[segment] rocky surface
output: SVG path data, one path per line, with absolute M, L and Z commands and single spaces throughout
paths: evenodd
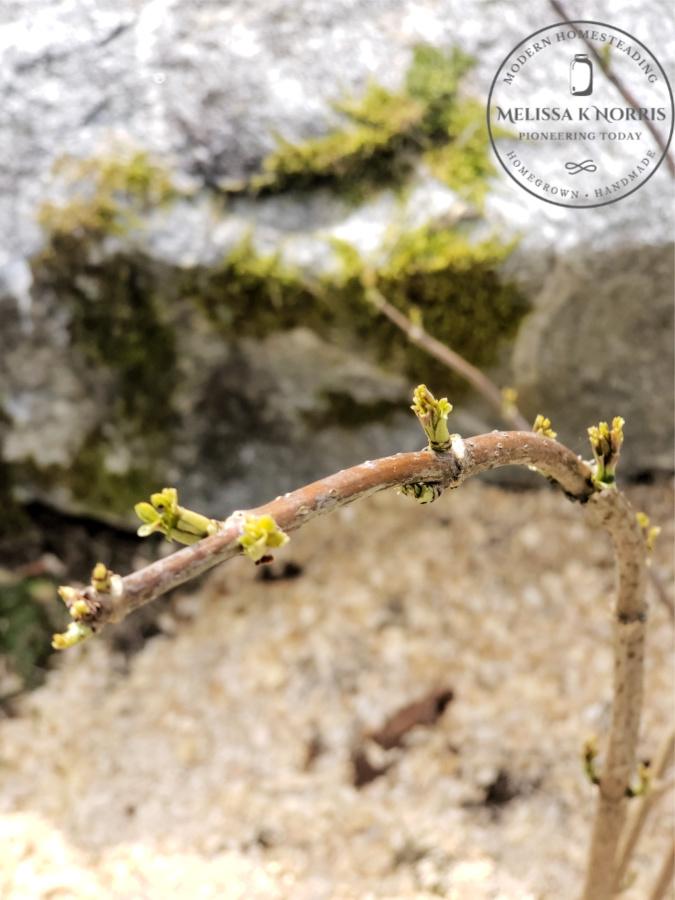
M 659 246 L 630 246 L 563 257 L 557 262 L 537 302 L 537 310 L 524 322 L 517 339 L 514 358 L 515 379 L 526 407 L 553 410 L 561 441 L 585 454 L 585 425 L 592 421 L 611 418 L 618 408 L 628 424 L 622 467 L 632 474 L 669 470 L 673 460 L 671 397 L 673 338 L 673 247 L 666 244 Z
M 314 277 L 336 264 L 330 238 L 347 239 L 364 254 L 377 254 L 393 225 L 404 231 L 423 224 L 461 222 L 472 240 L 495 230 L 503 240 L 522 238 L 502 273 L 519 281 L 537 311 L 518 337 L 516 377 L 529 416 L 543 406 L 563 435 L 572 440 L 594 419 L 622 412 L 630 423 L 626 473 L 671 468 L 672 425 L 661 411 L 672 408 L 672 326 L 667 317 L 665 249 L 654 269 L 649 265 L 668 230 L 670 186 L 665 169 L 626 201 L 597 209 L 567 210 L 538 202 L 498 173 L 489 187 L 483 217 L 420 166 L 403 201 L 387 190 L 355 206 L 324 191 L 215 202 L 215 189 L 256 174 L 279 134 L 292 142 L 322 134 L 340 120 L 330 103 L 363 91 L 369 78 L 394 91 L 401 87 L 415 44 L 458 45 L 478 59 L 462 90 L 483 100 L 498 62 L 518 39 L 556 18 L 543 6 L 527 10 L 515 2 L 431 2 L 249 3 L 109 2 L 47 3 L 10 0 L 0 12 L 0 299 L 0 435 L 14 495 L 40 497 L 65 508 L 118 517 L 109 497 L 125 500 L 146 485 L 172 479 L 209 512 L 253 503 L 337 466 L 418 443 L 414 423 L 389 411 L 398 403 L 404 410 L 411 379 L 393 358 L 389 371 L 343 328 L 340 336 L 299 330 L 241 340 L 218 334 L 174 292 L 184 270 L 212 267 L 249 232 L 259 252 L 276 252 Z M 141 227 L 97 243 L 66 277 L 90 303 L 116 310 L 127 303 L 131 317 L 116 328 L 133 331 L 139 296 L 144 304 L 149 293 L 170 298 L 152 320 L 157 392 L 150 392 L 147 372 L 130 366 L 120 387 L 119 341 L 90 348 L 74 340 L 73 305 L 62 289 L 46 283 L 39 259 L 48 239 L 37 220 L 45 201 L 68 202 L 68 183 L 53 173 L 53 163 L 68 153 L 85 160 L 125 152 L 128 147 L 146 149 L 169 170 L 172 180 L 190 199 L 143 213 Z M 667 65 L 675 50 L 658 9 L 626 0 L 619 4 L 602 3 L 594 13 L 638 34 Z M 140 418 L 171 416 L 181 424 L 169 436 L 164 425 L 149 436 Z M 334 398 L 359 405 L 358 423 L 341 421 Z M 500 378 L 511 380 L 509 354 L 495 349 L 490 362 L 503 361 Z M 133 382 L 146 405 L 121 397 Z M 474 424 L 470 416 L 456 427 L 493 425 L 488 416 Z M 570 15 L 581 15 L 585 4 L 570 0 Z M 257 435 L 251 436 L 250 414 L 255 407 Z M 60 473 L 76 472 L 77 485 Z M 256 462 L 256 479 L 244 477 Z M 361 332 L 383 328 L 374 321 Z M 103 276 L 117 283 L 113 294 Z
M 401 82 L 414 43 L 458 44 L 479 59 L 470 86 L 484 96 L 500 60 L 524 36 L 558 18 L 545 5 L 531 9 L 512 2 L 412 2 L 368 0 L 342 0 L 327 7 L 316 0 L 293 3 L 271 0 L 263 4 L 207 2 L 188 7 L 176 0 L 119 3 L 86 1 L 58 5 L 9 0 L 2 9 L 2 171 L 3 194 L 8 200 L 1 218 L 4 259 L 18 262 L 42 242 L 33 213 L 49 189 L 51 163 L 64 152 L 93 156 L 113 138 L 127 138 L 172 160 L 183 171 L 207 177 L 239 177 L 255 171 L 264 155 L 273 148 L 275 131 L 293 140 L 320 133 L 331 120 L 330 102 L 347 92 L 359 90 L 368 76 L 392 88 Z M 536 214 L 538 226 L 534 241 L 551 247 L 572 246 L 588 239 L 611 241 L 660 236 L 659 215 L 669 209 L 663 180 L 653 182 L 627 203 L 575 214 L 534 200 L 504 179 L 496 206 L 502 205 L 503 218 L 526 230 Z M 635 32 L 669 66 L 675 51 L 665 3 L 653 4 L 647 16 L 638 0 L 597 4 L 593 14 Z M 567 0 L 569 16 L 584 16 L 585 7 L 581 0 Z

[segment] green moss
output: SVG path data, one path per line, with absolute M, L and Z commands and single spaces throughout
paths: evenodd
M 79 350 L 90 367 L 107 367 L 114 376 L 101 426 L 86 439 L 68 470 L 54 466 L 39 468 L 28 459 L 20 468 L 20 478 L 47 489 L 58 485 L 69 490 L 72 496 L 90 509 L 109 516 L 127 516 L 138 498 L 157 485 L 158 448 L 169 441 L 177 421 L 172 398 L 180 376 L 175 333 L 152 262 L 135 252 L 101 253 L 100 244 L 110 234 L 121 234 L 140 221 L 140 215 L 173 199 L 177 195 L 166 172 L 150 161 L 146 153 L 139 152 L 126 157 L 89 160 L 62 159 L 59 168 L 73 183 L 74 196 L 66 205 L 44 205 L 40 217 L 47 238 L 44 249 L 31 260 L 34 283 L 39 292 L 57 297 L 59 304 L 68 308 L 71 344 Z M 109 472 L 106 462 L 110 434 L 132 449 L 134 464 L 125 472 Z
M 181 293 L 191 298 L 206 314 L 219 331 L 229 338 L 243 336 L 262 337 L 275 331 L 284 330 L 303 324 L 316 324 L 318 307 L 322 305 L 320 298 L 297 270 L 283 262 L 278 254 L 262 255 L 255 252 L 250 238 L 246 238 L 215 267 L 194 269 L 183 278 Z
M 159 465 L 150 458 L 146 460 L 144 466 L 136 463 L 123 472 L 110 471 L 106 465 L 106 445 L 101 433 L 94 433 L 84 442 L 68 470 L 59 473 L 59 483 L 64 484 L 70 489 L 75 500 L 87 503 L 88 507 L 106 513 L 108 517 L 128 518 L 133 511 L 134 505 L 140 497 L 147 495 L 162 479 L 162 474 L 159 470 Z
M 89 435 L 67 469 L 57 466 L 39 467 L 27 459 L 19 468 L 18 478 L 45 490 L 61 487 L 90 510 L 107 517 L 127 517 L 138 498 L 156 486 L 158 447 L 169 441 L 177 419 L 173 406 L 173 395 L 179 376 L 176 337 L 160 295 L 160 287 L 150 261 L 135 253 L 102 254 L 99 246 L 105 235 L 96 224 L 102 207 L 96 199 L 85 208 L 94 216 L 93 223 L 82 216 L 71 222 L 72 206 L 67 206 L 63 218 L 55 215 L 45 248 L 31 260 L 33 279 L 38 292 L 57 297 L 59 305 L 68 309 L 71 345 L 81 353 L 88 366 L 108 368 L 114 378 L 106 391 L 106 405 L 99 428 Z M 165 186 L 152 184 L 149 173 L 137 160 L 129 170 L 105 160 L 99 167 L 83 165 L 86 171 L 98 172 L 107 192 L 134 191 L 139 204 L 166 199 Z M 106 465 L 111 436 L 131 449 L 134 463 L 125 472 L 111 472 Z M 123 204 L 117 208 L 110 221 L 126 222 Z
M 338 187 L 360 199 L 366 190 L 402 182 L 411 169 L 414 134 L 420 128 L 424 115 L 423 105 L 411 97 L 390 92 L 372 83 L 360 101 L 350 100 L 335 104 L 348 123 L 344 129 L 331 132 L 324 136 L 296 144 L 278 138 L 278 149 L 264 160 L 262 174 L 253 178 L 249 187 L 255 191 L 279 192 L 291 188 Z
M 460 104 L 455 105 L 450 111 L 447 124 L 448 133 L 452 139 L 428 151 L 424 157 L 431 171 L 437 178 L 466 199 L 478 207 L 482 206 L 489 184 L 489 180 L 495 172 L 489 152 L 489 137 L 483 103 L 468 97 Z
M 140 459 L 136 456 L 132 465 L 122 472 L 110 470 L 106 462 L 109 446 L 100 430 L 96 430 L 87 436 L 67 467 L 56 465 L 38 465 L 31 457 L 12 466 L 13 480 L 18 483 L 29 484 L 43 492 L 48 492 L 56 488 L 65 489 L 75 501 L 84 504 L 89 511 L 100 515 L 104 519 L 128 519 L 132 516 L 134 505 L 140 496 L 148 494 L 164 477 L 159 464 L 146 454 Z
M 64 205 L 45 204 L 39 217 L 48 238 L 44 249 L 32 259 L 33 278 L 39 290 L 56 295 L 71 311 L 70 327 L 73 344 L 82 350 L 90 364 L 110 367 L 117 375 L 115 398 L 107 416 L 112 423 L 136 423 L 152 437 L 165 431 L 172 424 L 171 399 L 178 375 L 174 332 L 163 320 L 157 284 L 148 259 L 130 254 L 102 255 L 97 247 L 108 234 L 121 234 L 138 221 L 138 215 L 168 202 L 178 196 L 167 173 L 141 151 L 126 156 L 87 160 L 62 159 L 57 168 L 73 182 L 75 197 Z
M 341 264 L 338 272 L 310 281 L 303 273 L 284 263 L 277 255 L 257 255 L 249 239 L 245 241 L 215 268 L 194 270 L 189 276 L 183 291 L 202 307 L 224 336 L 230 339 L 245 335 L 261 338 L 274 332 L 301 326 L 308 327 L 327 340 L 375 357 L 394 371 L 405 371 L 411 378 L 449 385 L 456 397 L 466 391 L 466 384 L 409 342 L 406 337 L 367 302 L 363 285 L 365 265 L 355 248 L 341 241 L 333 244 Z M 513 247 L 494 240 L 472 243 L 456 231 L 424 227 L 401 235 L 389 248 L 384 262 L 370 274 L 380 291 L 398 308 L 408 314 L 412 304 L 418 308 L 427 329 L 481 367 L 495 362 L 499 342 L 513 333 L 527 307 L 517 287 L 500 276 L 499 267 Z M 375 410 L 366 407 L 356 423 L 353 408 L 347 413 L 338 396 L 327 396 L 325 422 L 332 413 L 340 423 L 357 424 L 372 420 Z
M 91 252 L 91 246 L 85 239 L 57 248 L 50 246 L 32 261 L 34 281 L 41 291 L 54 293 L 70 310 L 70 331 L 73 344 L 81 350 L 89 364 L 109 367 L 116 375 L 114 396 L 106 413 L 109 422 L 145 432 L 150 440 L 173 425 L 172 396 L 179 376 L 175 332 L 165 320 L 157 282 L 150 263 L 142 257 L 118 254 L 97 259 Z
M 45 666 L 51 653 L 51 636 L 54 630 L 63 627 L 68 618 L 64 608 L 54 602 L 55 586 L 52 580 L 44 578 L 26 578 L 18 581 L 0 584 L 0 654 L 8 661 L 10 670 L 18 676 L 24 688 L 36 687 L 43 679 Z
M 482 104 L 473 99 L 459 97 L 460 81 L 474 61 L 457 49 L 446 53 L 427 45 L 420 45 L 415 49 L 402 91 L 392 92 L 371 82 L 362 98 L 338 101 L 334 106 L 344 119 L 344 125 L 323 136 L 295 144 L 279 137 L 277 149 L 263 161 L 263 172 L 251 180 L 246 189 L 255 191 L 278 192 L 291 188 L 304 189 L 325 186 L 350 193 L 359 200 L 367 191 L 387 186 L 400 186 L 421 157 L 427 162 L 437 177 L 472 202 L 481 203 L 485 190 L 485 181 L 494 171 L 490 158 L 488 133 Z
M 415 47 L 411 64 L 408 70 L 405 81 L 407 94 L 424 106 L 425 112 L 423 126 L 425 134 L 430 138 L 447 140 L 452 115 L 458 101 L 457 94 L 462 77 L 475 65 L 472 57 L 455 48 L 446 53 L 429 45 L 423 44 Z
M 174 199 L 177 193 L 167 172 L 151 160 L 147 153 L 139 151 L 127 155 L 88 159 L 78 159 L 68 156 L 60 158 L 55 165 L 55 174 L 64 176 L 72 191 L 71 199 L 64 204 L 44 203 L 39 212 L 38 220 L 52 241 L 62 238 L 100 238 L 108 234 L 123 234 L 138 221 L 138 213 L 163 205 Z
M 426 226 L 401 235 L 390 247 L 385 262 L 368 274 L 379 291 L 396 307 L 406 314 L 414 307 L 425 328 L 439 340 L 448 344 L 477 366 L 486 367 L 495 362 L 500 342 L 514 333 L 527 308 L 526 301 L 516 285 L 504 279 L 498 269 L 514 247 L 495 240 L 472 243 L 457 231 Z M 363 284 L 364 265 L 354 247 L 339 243 L 336 247 L 342 263 L 342 279 L 331 286 L 353 312 L 354 324 L 362 338 L 368 340 L 382 362 L 396 370 L 403 370 L 414 380 L 426 380 L 443 385 L 444 392 L 460 397 L 467 389 L 466 383 L 420 349 L 413 346 L 397 327 L 367 305 Z
M 384 422 L 393 415 L 401 412 L 401 403 L 397 400 L 388 401 L 380 399 L 372 402 L 360 402 L 349 393 L 337 391 L 323 391 L 319 399 L 322 405 L 318 408 L 305 416 L 305 420 L 312 429 L 317 430 L 338 426 L 345 428 L 359 428 L 375 422 Z

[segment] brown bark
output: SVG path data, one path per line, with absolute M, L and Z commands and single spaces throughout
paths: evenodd
M 455 435 L 449 451 L 402 453 L 357 465 L 282 496 L 245 514 L 271 515 L 280 528 L 291 533 L 317 516 L 387 488 L 423 482 L 454 489 L 472 475 L 504 465 L 529 465 L 559 485 L 569 497 L 587 505 L 595 526 L 610 535 L 616 560 L 617 596 L 614 611 L 614 704 L 605 765 L 599 781 L 599 794 L 583 900 L 603 900 L 612 896 L 616 873 L 618 842 L 624 822 L 626 795 L 633 772 L 641 709 L 646 603 L 645 599 L 646 555 L 643 535 L 629 502 L 615 487 L 595 485 L 590 466 L 562 444 L 534 432 L 494 432 L 463 440 Z M 239 540 L 245 513 L 240 511 L 228 516 L 217 533 L 127 576 L 113 578 L 113 591 L 100 593 L 92 585 L 82 591 L 73 591 L 71 602 L 85 601 L 90 611 L 82 621 L 96 630 L 108 622 L 119 621 L 133 610 L 241 552 Z

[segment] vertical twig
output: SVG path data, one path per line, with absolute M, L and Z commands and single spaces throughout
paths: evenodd
M 675 731 L 671 731 L 666 737 L 660 748 L 653 766 L 652 776 L 654 781 L 651 787 L 640 799 L 626 825 L 619 847 L 617 858 L 617 867 L 615 881 L 615 892 L 619 891 L 624 880 L 634 852 L 650 811 L 662 794 L 660 787 L 660 782 L 671 764 L 675 753 Z
M 598 784 L 598 797 L 582 900 L 609 900 L 614 894 L 617 848 L 625 821 L 626 797 L 635 764 L 642 701 L 645 633 L 646 629 L 646 551 L 642 532 L 626 498 L 611 487 L 594 495 L 588 500 L 597 520 L 610 534 L 614 547 L 618 573 L 617 597 L 614 612 L 614 665 L 612 717 L 604 768 Z

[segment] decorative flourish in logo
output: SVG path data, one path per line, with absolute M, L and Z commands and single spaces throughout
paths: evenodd
M 570 64 L 570 93 L 574 96 L 588 96 L 592 94 L 593 90 L 593 66 L 587 54 L 576 54 Z
M 590 158 L 579 163 L 570 161 L 565 164 L 565 168 L 570 174 L 575 175 L 581 172 L 597 172 L 597 166 Z

